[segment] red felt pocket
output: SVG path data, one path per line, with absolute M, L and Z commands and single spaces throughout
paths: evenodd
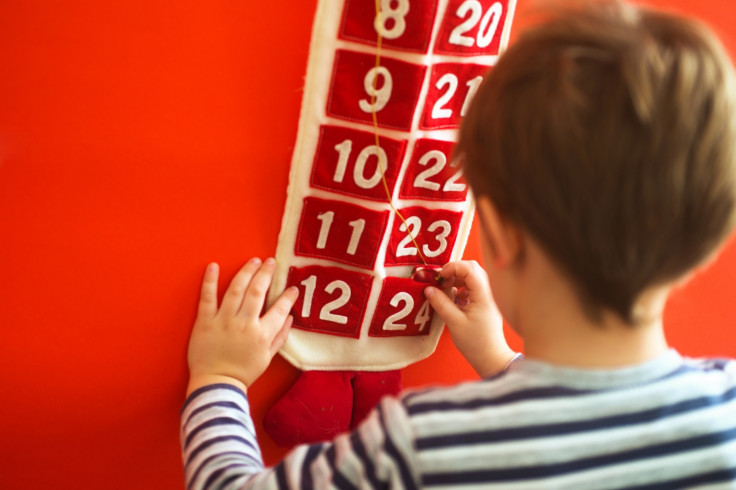
M 430 78 L 430 83 L 421 121 L 421 128 L 428 129 L 457 128 L 466 112 L 489 67 L 484 65 L 456 63 L 441 63 L 433 66 Z
M 509 0 L 450 0 L 435 46 L 435 52 L 440 53 L 460 55 L 495 55 L 499 53 L 500 43 L 508 17 Z
M 400 198 L 416 198 L 434 201 L 465 201 L 467 194 L 467 185 L 464 180 L 457 160 L 451 160 L 454 142 L 428 139 L 419 139 L 415 145 L 403 181 L 400 192 Z
M 448 262 L 455 244 L 462 213 L 441 209 L 431 209 L 415 206 L 404 208 L 399 210 L 405 221 L 396 218 L 391 234 L 385 260 L 386 265 L 421 265 L 423 262 L 417 250 L 417 244 L 428 265 L 443 265 Z
M 287 279 L 287 286 L 295 286 L 299 288 L 300 294 L 292 310 L 295 328 L 354 338 L 358 337 L 372 283 L 372 276 L 335 267 L 308 266 L 301 268 L 291 267 Z
M 417 103 L 426 67 L 401 61 L 385 56 L 380 58 L 380 66 L 376 66 L 376 56 L 344 50 L 337 50 L 335 60 L 329 98 L 327 104 L 327 114 L 338 118 L 361 122 L 373 125 L 373 112 L 376 112 L 378 126 L 403 130 L 409 130 Z
M 428 284 L 415 281 L 407 278 L 387 277 L 384 281 L 376 310 L 369 331 L 369 335 L 375 337 L 415 336 L 429 334 L 433 311 L 424 295 L 424 290 Z
M 323 258 L 372 270 L 377 259 L 380 243 L 387 226 L 389 211 L 376 211 L 360 206 L 344 202 L 321 199 L 314 197 L 306 197 L 304 202 L 296 240 L 295 251 L 297 255 Z
M 311 186 L 339 193 L 373 200 L 384 201 L 388 199 L 386 189 L 392 194 L 405 151 L 406 142 L 384 137 L 380 138 L 378 147 L 373 133 L 336 126 L 322 126 L 311 177 Z M 383 182 L 384 177 L 386 186 Z
M 380 2 L 381 13 L 380 18 L 376 15 L 376 6 L 374 0 L 346 0 L 339 36 L 342 39 L 373 45 L 377 43 L 378 31 L 380 26 L 383 47 L 426 53 L 428 48 L 436 11 L 436 2 L 432 1 L 400 0 L 384 0 Z

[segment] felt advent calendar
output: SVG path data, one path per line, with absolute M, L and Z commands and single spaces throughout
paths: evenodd
M 441 320 L 434 315 L 423 293 L 436 268 L 461 257 L 472 223 L 473 201 L 452 151 L 459 123 L 483 78 L 508 40 L 516 0 L 319 0 L 315 17 L 298 132 L 291 167 L 288 194 L 276 256 L 278 265 L 271 292 L 272 300 L 289 285 L 299 287 L 300 295 L 292 311 L 294 325 L 281 354 L 303 372 L 299 380 L 266 416 L 265 427 L 279 444 L 288 445 L 331 437 L 357 423 L 384 393 L 396 393 L 401 385 L 398 370 L 433 353 L 443 328 Z

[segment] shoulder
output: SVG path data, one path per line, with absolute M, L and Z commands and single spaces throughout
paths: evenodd
M 707 372 L 721 372 L 736 378 L 736 359 L 732 359 L 724 357 L 706 357 L 704 358 L 684 358 L 684 364 L 692 369 Z

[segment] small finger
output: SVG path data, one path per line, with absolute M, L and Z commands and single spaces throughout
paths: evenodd
M 215 316 L 217 312 L 217 290 L 219 271 L 219 267 L 217 263 L 211 263 L 206 267 L 201 287 L 200 298 L 198 309 L 198 317 L 203 318 L 210 318 Z
M 284 291 L 271 306 L 263 317 L 264 324 L 278 326 L 282 325 L 286 318 L 290 316 L 290 312 L 294 305 L 299 295 L 299 291 L 297 287 L 291 286 Z
M 271 355 L 275 355 L 279 351 L 286 341 L 288 337 L 291 327 L 293 323 L 293 316 L 288 315 L 280 328 L 275 335 L 270 347 L 270 351 Z
M 239 271 L 232 280 L 224 296 L 221 308 L 222 315 L 233 316 L 239 311 L 243 303 L 245 294 L 252 279 L 261 264 L 260 258 L 251 258 Z
M 449 280 L 443 283 L 443 287 L 454 286 L 460 288 L 466 288 L 471 301 L 487 298 L 491 298 L 489 282 L 486 273 L 478 263 L 474 261 L 458 261 L 447 264 L 441 271 L 441 275 Z
M 267 258 L 253 276 L 247 289 L 239 314 L 246 318 L 259 318 L 273 277 L 275 269 L 275 260 L 272 258 Z
M 444 323 L 449 324 L 455 323 L 460 321 L 464 314 L 457 306 L 452 299 L 438 289 L 432 286 L 425 288 L 425 295 L 434 311 L 440 316 Z

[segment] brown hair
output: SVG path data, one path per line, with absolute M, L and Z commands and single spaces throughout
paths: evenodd
M 485 79 L 465 119 L 456 152 L 463 158 L 466 176 L 475 194 L 489 197 L 503 215 L 529 233 L 573 280 L 588 311 L 597 319 L 601 306 L 613 311 L 631 324 L 638 322 L 632 313 L 637 299 L 647 287 L 678 278 L 699 264 L 723 242 L 736 223 L 736 114 L 733 66 L 716 37 L 700 22 L 615 1 L 587 2 L 556 10 L 514 42 Z

